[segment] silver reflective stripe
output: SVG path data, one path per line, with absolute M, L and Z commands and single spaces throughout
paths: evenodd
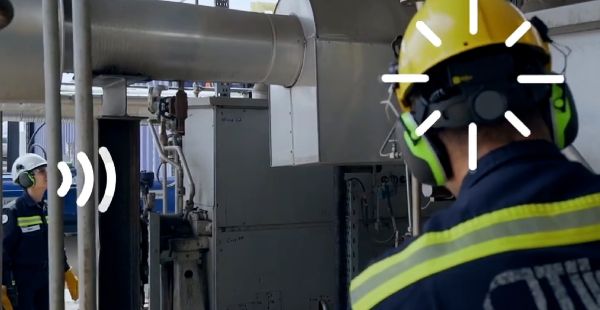
M 12 200 L 2 207 L 5 208 L 9 208 L 15 205 L 16 203 L 16 199 Z
M 41 230 L 40 229 L 40 225 L 33 225 L 35 226 L 22 227 L 21 229 L 23 233 L 28 233 Z

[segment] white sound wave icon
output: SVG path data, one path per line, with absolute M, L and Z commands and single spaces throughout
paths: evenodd
M 106 171 L 107 182 L 104 195 L 98 207 L 99 212 L 106 212 L 114 196 L 116 185 L 116 175 L 114 163 L 110 154 L 110 153 L 106 147 L 99 147 L 99 153 L 104 163 Z M 94 184 L 94 174 L 91 162 L 89 160 L 88 156 L 83 152 L 79 152 L 77 155 L 77 159 L 82 167 L 84 180 L 83 187 L 79 196 L 76 201 L 76 202 L 79 207 L 83 207 L 90 198 Z M 64 198 L 67 194 L 72 183 L 72 176 L 68 165 L 64 162 L 60 162 L 56 165 L 61 173 L 63 180 L 57 191 L 57 195 Z
M 97 209 L 101 212 L 105 212 L 108 208 L 114 196 L 116 185 L 116 175 L 114 163 L 110 154 L 110 153 L 106 147 L 102 147 L 99 149 L 99 153 L 104 163 L 106 171 L 106 176 L 107 180 L 105 192 L 103 197 Z
M 87 155 L 83 152 L 79 152 L 77 155 L 77 159 L 81 165 L 84 175 L 84 184 L 79 196 L 76 201 L 77 205 L 80 207 L 84 206 L 89 199 L 91 195 L 94 183 L 94 175 L 92 166 Z

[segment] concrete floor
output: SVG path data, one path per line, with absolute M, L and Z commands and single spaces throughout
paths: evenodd
M 70 294 L 69 293 L 67 289 L 65 289 L 65 293 L 64 297 L 65 301 L 65 310 L 77 310 L 79 309 L 78 302 L 76 301 L 71 300 Z
M 64 240 L 67 257 L 69 263 L 77 275 L 78 256 L 77 255 L 77 240 L 76 236 L 66 236 Z M 77 301 L 72 301 L 69 292 L 65 288 L 65 310 L 75 310 L 79 309 Z M 147 310 L 148 299 L 145 302 L 145 307 Z M 147 284 L 145 289 L 148 290 Z M 147 292 L 145 296 L 148 296 Z

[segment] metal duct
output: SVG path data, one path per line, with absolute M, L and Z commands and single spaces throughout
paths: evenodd
M 304 55 L 304 36 L 299 20 L 295 16 L 263 14 L 168 2 L 136 0 L 118 1 L 92 1 L 92 53 L 94 73 L 144 76 L 149 79 L 166 80 L 204 80 L 228 82 L 260 82 L 279 85 L 290 86 L 294 84 L 300 72 Z M 21 0 L 14 3 L 16 14 L 12 24 L 0 33 L 0 69 L 0 102 L 40 102 L 43 97 L 41 0 Z M 72 72 L 72 30 L 70 1 L 65 1 L 64 39 L 65 45 L 63 60 L 65 72 Z

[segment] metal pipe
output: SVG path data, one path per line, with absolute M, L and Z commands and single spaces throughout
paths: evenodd
M 48 138 L 47 163 L 47 186 L 48 212 L 51 220 L 48 225 L 49 292 L 50 309 L 57 310 L 64 310 L 64 243 L 63 220 L 63 199 L 58 197 L 57 190 L 59 186 L 59 172 L 57 166 L 58 162 L 62 160 L 61 121 L 61 104 L 60 87 L 62 74 L 60 66 L 61 58 L 59 28 L 59 0 L 43 0 L 43 15 L 44 70 L 45 114 Z
M 75 105 L 76 141 L 77 153 L 82 152 L 90 156 L 94 154 L 94 139 L 92 87 L 92 69 L 90 12 L 91 0 L 86 0 L 72 1 L 73 9 L 73 56 L 76 88 Z M 80 299 L 79 303 L 80 309 L 93 310 L 97 309 L 96 286 L 96 254 L 95 221 L 96 207 L 93 198 L 85 203 L 77 212 L 78 249 L 79 267 L 79 287 Z M 83 188 L 84 178 L 77 178 L 78 196 Z M 83 170 L 78 162 L 77 167 L 77 175 L 83 175 Z M 96 196 L 92 191 L 92 198 Z
M 168 213 L 168 199 L 167 178 L 167 165 L 166 167 L 167 162 L 162 160 L 163 166 L 162 175 L 163 173 L 162 183 L 163 199 L 162 214 L 165 215 Z
M 411 211 L 412 221 L 411 219 L 412 236 L 416 236 L 420 235 L 421 231 L 421 184 L 419 180 L 413 175 L 411 175 Z
M 158 135 L 154 126 L 150 123 L 151 130 L 159 156 L 163 160 L 169 163 L 178 169 L 182 174 L 184 169 L 189 182 L 190 182 L 190 189 L 189 200 L 193 201 L 195 194 L 195 184 L 192 178 L 191 172 L 185 158 L 182 150 L 180 146 L 163 146 L 160 141 Z M 175 151 L 179 159 L 180 163 L 177 162 L 170 159 L 166 156 L 165 151 Z M 166 184 L 166 180 L 162 182 Z
M 157 150 L 161 159 L 161 160 L 165 161 L 173 166 L 178 169 L 182 169 L 183 168 L 174 161 L 167 157 L 165 153 L 165 148 L 166 147 L 161 144 L 155 129 L 153 125 L 150 122 L 150 127 L 155 141 L 155 145 L 156 145 L 158 149 Z
M 264 14 L 161 1 L 129 0 L 114 1 L 92 1 L 92 37 L 93 71 L 100 74 L 135 75 L 157 80 L 203 80 L 229 82 L 258 82 L 288 86 L 292 86 L 300 74 L 304 57 L 304 32 L 297 16 Z M 16 15 L 11 26 L 0 32 L 0 69 L 0 102 L 40 102 L 43 96 L 41 66 L 42 61 L 41 44 L 41 16 L 38 0 L 20 0 L 14 3 Z M 68 5 L 71 1 L 65 1 L 64 39 L 65 45 L 63 60 L 66 72 L 71 72 L 73 56 L 70 49 L 72 33 L 74 29 Z
M 183 173 L 182 166 L 173 160 L 169 158 L 166 153 L 166 148 L 169 146 L 163 146 L 159 138 L 155 128 L 153 124 L 149 121 L 151 130 L 159 156 L 164 163 L 168 163 L 177 169 L 177 173 L 179 174 Z M 162 183 L 163 191 L 163 214 L 167 214 L 167 191 L 166 186 L 167 182 L 166 177 L 166 164 L 163 168 L 163 185 Z M 179 212 L 177 209 L 175 213 Z M 179 199 L 178 197 L 175 198 Z
M 412 192 L 412 176 L 407 164 L 405 162 L 405 169 L 406 185 L 407 211 L 408 227 L 408 231 L 411 235 L 413 231 L 412 224 L 412 198 L 411 200 Z
M 151 127 L 152 132 L 155 142 L 159 156 L 164 167 L 162 171 L 163 173 L 162 192 L 163 190 L 163 214 L 168 214 L 168 204 L 167 197 L 168 199 L 167 180 L 167 163 L 171 163 L 176 169 L 178 166 L 174 161 L 170 160 L 168 155 L 163 149 L 163 145 L 167 144 L 166 124 L 164 119 L 161 119 L 160 124 L 160 139 L 156 132 L 154 127 L 151 122 L 149 122 Z
M 3 147 L 4 143 L 0 143 L 0 171 L 3 171 L 4 163 L 4 152 Z M 1 109 L 0 112 L 0 137 L 3 137 L 3 113 Z M 0 279 L 3 279 L 2 275 L 3 265 L 3 259 L 1 254 L 0 257 Z M 0 229 L 0 249 L 3 249 L 3 229 Z M 3 202 L 3 186 L 0 186 L 0 202 Z M 4 217 L 3 216 L 3 209 L 5 208 L 0 208 L 0 218 Z
M 177 169 L 176 173 L 175 184 L 175 214 L 181 214 L 183 210 L 183 206 L 184 198 L 183 199 L 185 189 L 183 186 L 183 173 L 182 169 Z M 173 156 L 175 162 L 181 167 L 181 163 L 180 159 L 178 155 L 174 154 L 176 156 Z M 166 149 L 168 146 L 162 147 L 168 152 Z
M 168 192 L 167 191 L 167 162 L 163 161 L 163 168 L 162 172 L 163 176 L 162 188 L 163 194 L 163 214 L 167 214 L 167 208 L 169 205 L 167 199 Z
M 193 180 L 192 175 L 184 155 L 181 147 L 179 146 L 167 146 L 163 149 L 168 150 L 172 150 L 176 152 L 177 153 L 180 160 L 180 163 L 183 167 L 185 171 L 187 179 L 190 184 L 190 190 L 189 197 L 188 199 L 193 202 L 195 195 L 195 184 Z
M 45 118 L 45 105 L 41 103 L 22 103 L 18 104 L 12 103 L 0 103 L 0 108 L 4 113 L 4 117 L 5 121 L 43 122 Z M 148 112 L 147 97 L 128 97 L 128 106 L 127 108 L 129 116 L 148 117 L 152 115 Z M 74 99 L 73 96 L 67 96 L 63 95 L 61 98 L 61 115 L 63 119 L 74 119 L 75 115 Z M 100 115 L 101 113 L 102 96 L 93 96 L 93 107 L 95 115 Z

